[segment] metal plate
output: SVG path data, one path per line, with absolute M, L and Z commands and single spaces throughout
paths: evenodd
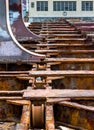
M 22 47 L 17 41 L 13 35 L 13 34 L 10 27 L 9 18 L 9 10 L 8 5 L 9 3 L 8 2 L 10 1 L 6 0 L 0 0 L 0 62 L 4 62 L 5 63 L 10 62 L 23 61 L 21 62 L 26 61 L 26 62 L 30 61 L 28 62 L 36 61 L 40 61 L 40 59 L 44 57 L 43 55 L 39 55 L 35 53 L 29 51 Z
M 41 38 L 41 37 L 37 35 L 32 32 L 31 32 L 26 28 L 22 18 L 22 2 L 24 1 L 18 0 L 9 0 L 9 12 L 10 16 L 9 14 L 10 18 L 10 21 L 12 29 L 13 32 L 15 36 L 18 41 L 26 41 L 35 40 L 33 41 L 37 40 L 40 40 Z

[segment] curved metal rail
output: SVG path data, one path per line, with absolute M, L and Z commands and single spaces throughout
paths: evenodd
M 9 0 L 9 7 L 10 21 L 13 32 L 13 33 L 18 41 L 28 41 L 26 40 L 31 41 L 29 40 L 33 41 L 31 40 L 35 41 L 43 39 L 39 36 L 30 31 L 26 28 L 22 18 L 22 0 Z
M 9 62 L 15 62 L 19 61 L 26 62 L 38 62 L 41 60 L 39 59 L 44 59 L 45 56 L 44 55 L 40 55 L 29 51 L 24 48 L 18 43 L 13 34 L 11 30 L 10 24 L 9 21 L 9 1 L 7 0 L 0 0 L 0 62 L 8 63 Z

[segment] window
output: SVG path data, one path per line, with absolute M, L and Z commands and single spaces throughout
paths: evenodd
M 76 11 L 76 1 L 54 1 L 53 4 L 53 11 Z
M 37 1 L 37 11 L 48 11 L 48 1 Z
M 31 2 L 31 8 L 34 8 L 34 2 Z
M 82 11 L 93 11 L 93 1 L 82 1 Z

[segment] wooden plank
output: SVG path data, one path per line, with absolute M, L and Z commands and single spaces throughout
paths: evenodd
M 46 130 L 55 130 L 55 126 L 54 117 L 53 106 L 51 105 L 47 106 L 49 105 L 46 105 Z
M 78 109 L 86 110 L 89 111 L 94 112 L 94 107 L 90 106 L 83 105 L 78 103 L 66 101 L 61 101 L 63 102 L 59 102 L 58 104 L 66 106 L 71 107 Z
M 44 61 L 48 63 L 49 62 L 56 62 L 69 63 L 79 63 L 77 62 L 83 63 L 87 63 L 85 62 L 89 63 L 93 63 L 94 62 L 94 58 L 46 58 Z
M 79 77 L 94 77 L 94 71 L 82 70 L 66 70 L 62 71 L 62 70 L 57 71 L 59 70 L 53 71 L 50 70 L 50 71 L 43 70 L 45 71 L 31 71 L 30 70 L 29 75 L 33 77 L 34 75 L 35 77 L 38 76 L 36 77 L 42 76 L 48 77 L 47 76 L 53 77 L 51 76 L 55 77 L 59 76 L 72 77 L 76 77 L 74 78 Z
M 73 98 L 71 99 L 75 98 L 73 99 L 78 98 L 82 99 L 81 98 L 83 99 L 84 98 L 93 98 L 94 96 L 94 90 L 75 90 L 63 89 L 65 90 L 59 89 L 49 89 L 51 90 L 47 89 L 43 90 L 43 89 L 34 90 L 30 89 L 32 90 L 28 89 L 30 90 L 26 90 L 23 95 L 23 98 L 26 99 L 35 99 L 39 98 L 37 99 L 44 98 Z

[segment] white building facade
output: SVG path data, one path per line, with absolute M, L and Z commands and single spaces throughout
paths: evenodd
M 52 18 L 57 18 L 66 17 L 66 18 L 73 17 L 77 17 L 75 18 L 82 17 L 94 17 L 94 0 L 29 0 L 29 19 L 30 23 L 32 21 L 39 21 Z

